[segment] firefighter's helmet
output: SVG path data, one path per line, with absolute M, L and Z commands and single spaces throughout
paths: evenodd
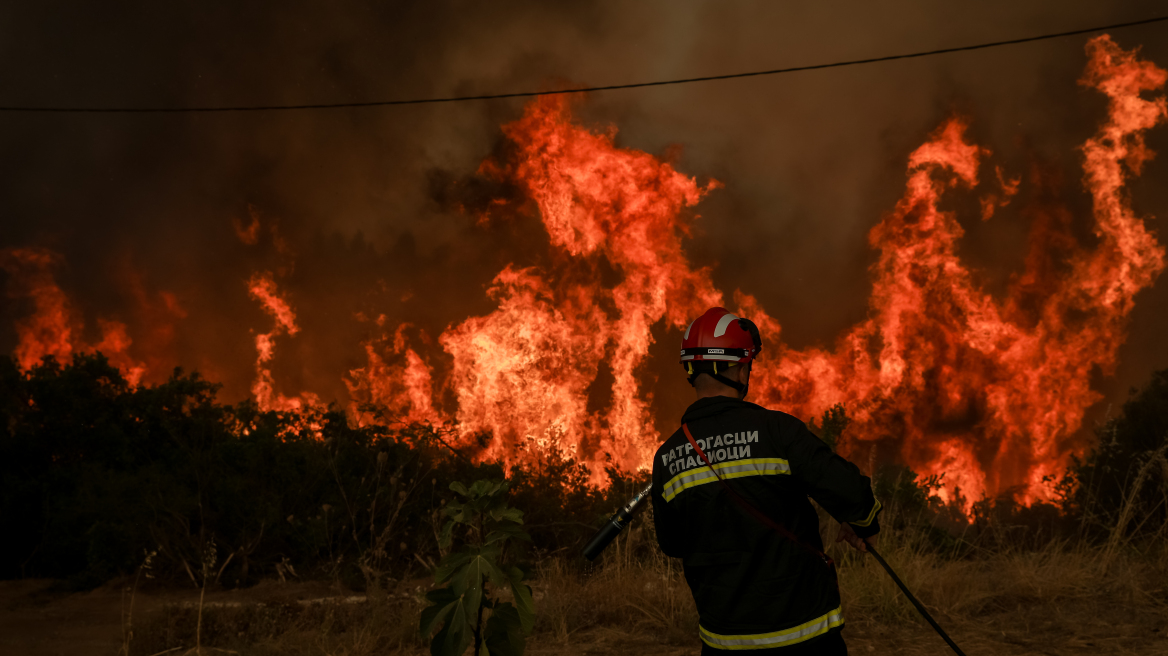
M 689 375 L 691 386 L 698 375 L 705 373 L 745 394 L 746 387 L 721 375 L 719 369 L 723 372 L 730 367 L 751 362 L 762 350 L 761 336 L 756 325 L 747 319 L 740 318 L 721 307 L 713 307 L 689 324 L 683 336 L 680 360 Z

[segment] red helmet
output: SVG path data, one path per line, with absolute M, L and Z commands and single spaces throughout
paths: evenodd
M 737 363 L 751 362 L 759 353 L 762 347 L 760 334 L 756 326 L 748 320 L 740 318 L 721 307 L 715 307 L 708 310 L 689 325 L 683 336 L 680 362 L 693 374 L 694 369 L 691 364 L 696 362 L 707 361 Z

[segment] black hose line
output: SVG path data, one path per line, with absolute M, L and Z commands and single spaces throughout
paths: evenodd
M 914 606 L 932 627 L 944 640 L 954 652 L 960 656 L 965 656 L 965 654 L 931 616 L 920 602 L 915 597 L 883 558 L 870 543 L 867 547 L 868 552 L 872 554 Z

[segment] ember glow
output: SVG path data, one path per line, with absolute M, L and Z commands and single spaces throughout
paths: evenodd
M 986 292 L 956 249 L 964 233 L 947 197 L 976 197 L 971 220 L 994 220 L 1027 183 L 992 163 L 992 153 L 969 138 L 970 118 L 950 117 L 908 158 L 905 194 L 870 230 L 869 241 L 876 254 L 867 319 L 836 336 L 834 347 L 797 350 L 782 344 L 781 311 L 768 311 L 745 289 L 726 297 L 712 283 L 710 270 L 692 266 L 683 248 L 697 205 L 721 183 L 687 176 L 659 157 L 614 145 L 615 128 L 597 132 L 574 123 L 567 99 L 547 95 L 529 104 L 520 118 L 502 129 L 512 148 L 480 165 L 479 175 L 520 191 L 538 215 L 552 249 L 543 268 L 509 264 L 497 273 L 487 291 L 495 310 L 480 316 L 461 316 L 433 338 L 406 317 L 357 315 L 375 336 L 359 347 L 364 365 L 344 373 L 354 420 L 449 423 L 454 445 L 475 457 L 518 464 L 541 452 L 556 450 L 586 463 L 598 485 L 606 482 L 605 467 L 644 468 L 662 437 L 653 428 L 653 403 L 645 377 L 654 328 L 680 343 L 680 330 L 708 307 L 722 304 L 759 323 L 766 344 L 751 381 L 752 400 L 808 420 L 841 402 L 853 420 L 841 449 L 866 466 L 873 456 L 905 463 L 922 475 L 942 475 L 946 499 L 1013 493 L 1023 503 L 1050 498 L 1049 476 L 1060 474 L 1070 456 L 1088 447 L 1078 436 L 1086 409 L 1101 397 L 1089 387 L 1091 371 L 1111 372 L 1137 292 L 1151 285 L 1164 267 L 1164 249 L 1131 208 L 1124 185 L 1152 156 L 1142 136 L 1168 114 L 1163 96 L 1145 98 L 1165 85 L 1166 73 L 1103 36 L 1090 41 L 1083 85 L 1104 93 L 1109 101 L 1106 120 L 1082 148 L 1084 186 L 1092 198 L 1096 243 L 1079 245 L 1060 211 L 1038 212 L 1030 230 L 1027 255 L 1001 298 Z M 83 344 L 71 304 L 51 276 L 56 257 L 44 250 L 8 250 L 0 263 L 9 275 L 9 296 L 32 299 L 32 315 L 19 323 L 16 359 L 25 370 L 46 355 L 62 360 L 75 352 L 100 349 L 137 382 L 145 369 L 127 355 L 132 343 L 124 323 L 101 321 L 102 340 Z M 273 321 L 269 331 L 255 334 L 256 360 L 252 394 L 262 409 L 292 411 L 322 404 L 314 393 L 283 396 L 271 371 L 278 343 L 301 338 L 294 302 L 271 273 L 258 272 L 245 282 L 251 296 Z M 242 243 L 255 246 L 264 226 L 254 210 L 249 224 L 234 224 Z

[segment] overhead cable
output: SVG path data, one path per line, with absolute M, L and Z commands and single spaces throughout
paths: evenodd
M 213 113 L 312 110 L 401 106 L 533 97 L 664 86 L 775 75 L 925 57 L 943 54 L 985 49 L 1118 29 L 1168 21 L 1168 15 L 1140 20 L 1028 37 L 903 54 L 758 71 L 676 79 L 553 90 L 376 101 L 281 105 L 157 107 L 80 107 L 58 106 L 0 106 L 0 111 L 7 112 L 51 113 Z

